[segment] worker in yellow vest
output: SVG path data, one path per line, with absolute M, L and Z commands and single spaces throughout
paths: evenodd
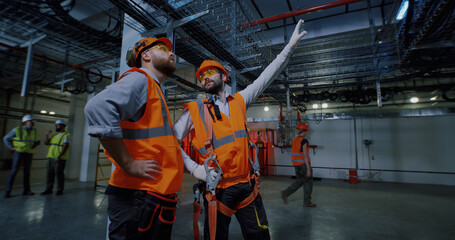
M 313 178 L 309 155 L 309 145 L 308 141 L 305 137 L 309 129 L 307 124 L 303 123 L 299 123 L 296 128 L 298 131 L 298 135 L 294 139 L 292 143 L 291 153 L 291 157 L 292 165 L 294 166 L 296 175 L 296 180 L 286 189 L 282 193 L 282 198 L 285 204 L 287 204 L 287 197 L 296 191 L 303 185 L 304 191 L 304 200 L 303 207 L 316 207 L 317 205 L 311 202 L 311 197 L 313 186 Z
M 20 166 L 20 163 L 23 162 L 23 187 L 24 185 L 23 194 L 25 196 L 30 196 L 35 194 L 31 192 L 30 183 L 30 175 L 31 163 L 35 147 L 41 143 L 38 139 L 38 130 L 34 128 L 35 120 L 33 116 L 28 114 L 22 117 L 22 126 L 12 129 L 8 134 L 4 136 L 3 140 L 6 146 L 10 149 L 14 151 L 13 155 L 12 168 L 8 177 L 7 183 L 5 189 L 5 193 L 4 197 L 7 198 L 11 197 L 11 192 L 15 177 Z
M 260 194 L 258 193 L 259 171 L 254 170 L 254 178 L 251 174 L 251 166 L 248 157 L 249 144 L 246 129 L 246 110 L 254 101 L 281 72 L 287 64 L 292 53 L 302 37 L 306 35 L 307 31 L 299 31 L 304 20 L 300 20 L 296 26 L 289 42 L 273 61 L 269 64 L 255 81 L 240 92 L 230 95 L 225 92 L 225 85 L 228 80 L 228 72 L 219 62 L 212 60 L 204 60 L 195 74 L 207 94 L 206 98 L 184 104 L 182 115 L 175 124 L 175 129 L 178 140 L 183 140 L 194 128 L 194 137 L 192 141 L 197 153 L 197 159 L 193 160 L 183 153 L 184 164 L 188 171 L 196 178 L 207 182 L 206 187 L 207 191 L 204 197 L 205 214 L 204 239 L 227 239 L 231 216 L 235 214 L 245 239 L 270 239 L 267 217 Z M 215 189 L 211 190 L 213 173 L 210 169 L 205 170 L 204 164 L 210 161 L 210 166 L 218 168 L 218 174 L 223 173 L 219 182 L 213 184 Z M 215 180 L 221 177 L 216 173 Z
M 47 170 L 46 187 L 45 191 L 40 194 L 43 195 L 50 194 L 53 192 L 53 188 L 55 177 L 57 175 L 57 190 L 56 195 L 62 195 L 64 187 L 64 170 L 66 165 L 66 161 L 69 156 L 69 148 L 71 140 L 70 134 L 67 132 L 65 130 L 67 123 L 63 120 L 56 120 L 55 125 L 56 133 L 50 137 L 52 133 L 51 129 L 47 134 L 46 137 L 45 145 L 50 145 L 47 156 L 48 160 L 47 166 Z

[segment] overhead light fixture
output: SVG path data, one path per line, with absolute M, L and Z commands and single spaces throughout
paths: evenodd
M 409 2 L 408 0 L 404 0 L 401 5 L 397 15 L 396 20 L 400 20 L 404 18 L 404 15 L 405 17 L 409 6 Z
M 45 110 L 41 110 L 40 113 L 42 114 L 46 114 L 48 112 Z
M 437 97 L 439 96 L 435 96 L 429 99 L 432 101 L 438 100 L 437 99 Z
M 319 107 L 318 104 L 314 104 L 311 106 L 315 109 L 317 109 Z
M 326 103 L 322 103 L 322 108 L 327 108 L 328 106 L 328 104 Z
M 51 115 L 55 115 L 55 112 L 51 111 L 48 113 Z
M 415 103 L 419 102 L 419 98 L 417 97 L 412 97 L 410 100 L 410 102 Z
M 265 106 L 264 109 L 264 111 L 268 112 L 269 111 L 269 107 Z

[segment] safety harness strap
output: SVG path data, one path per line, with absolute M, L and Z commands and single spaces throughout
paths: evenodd
M 250 174 L 251 173 L 247 172 L 246 173 L 231 177 L 223 177 L 220 179 L 219 184 L 222 183 L 226 183 L 235 182 L 247 179 L 249 179 Z
M 255 175 L 255 185 L 253 190 L 251 194 L 246 198 L 240 202 L 235 205 L 233 209 L 230 208 L 221 202 L 217 200 L 218 211 L 229 217 L 231 217 L 236 211 L 245 207 L 252 203 L 256 198 L 259 192 L 260 177 L 259 179 L 259 177 Z
M 214 151 L 212 143 L 213 135 L 213 131 L 212 127 L 213 125 L 213 121 L 210 114 L 211 114 L 207 104 L 204 104 L 204 115 L 206 126 L 207 133 L 207 137 L 204 144 L 208 153 L 209 153 L 209 156 L 212 156 L 214 153 Z
M 194 238 L 195 240 L 199 240 L 200 238 L 198 222 L 198 218 L 201 212 L 201 208 L 202 209 L 200 204 L 196 199 L 193 204 L 193 230 Z
M 216 234 L 217 211 L 219 211 L 226 216 L 230 217 L 235 214 L 237 210 L 241 209 L 251 204 L 256 198 L 259 193 L 259 187 L 261 180 L 258 175 L 254 174 L 255 181 L 255 185 L 253 190 L 251 194 L 246 198 L 240 202 L 234 205 L 234 208 L 232 209 L 228 207 L 222 202 L 217 200 L 214 191 L 206 191 L 205 195 L 208 205 L 208 216 L 210 239 L 215 240 Z M 193 232 L 195 240 L 199 240 L 199 234 L 198 217 L 201 212 L 201 207 L 198 200 L 196 195 L 195 197 L 195 201 L 193 204 Z M 251 174 L 248 173 L 228 178 L 225 178 L 222 180 L 226 182 L 231 181 L 236 181 L 240 179 L 250 179 L 250 175 Z M 192 189 L 197 192 L 195 194 L 199 195 L 196 189 Z
M 215 240 L 216 235 L 217 217 L 217 203 L 216 196 L 210 192 L 207 192 L 206 194 L 206 198 L 208 202 L 208 217 L 210 238 L 211 240 Z
M 253 190 L 251 194 L 246 198 L 235 206 L 235 209 L 241 209 L 247 206 L 255 200 L 259 192 L 259 190 L 260 178 L 255 175 L 255 185 Z
M 221 212 L 223 214 L 229 217 L 230 217 L 237 211 L 235 210 L 234 210 L 228 207 L 220 201 L 217 200 L 217 210 Z

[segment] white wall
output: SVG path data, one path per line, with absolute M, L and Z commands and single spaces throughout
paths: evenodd
M 317 145 L 316 154 L 309 150 L 315 177 L 327 178 L 348 179 L 348 169 L 356 169 L 356 157 L 355 132 L 357 136 L 357 147 L 358 173 L 360 181 L 377 181 L 455 185 L 455 148 L 453 142 L 453 136 L 455 136 L 455 116 L 440 116 L 436 117 L 402 118 L 373 118 L 356 120 L 356 132 L 354 128 L 354 120 L 324 120 L 318 123 L 311 121 L 307 122 L 310 128 L 308 138 L 310 145 Z M 269 148 L 269 164 L 291 166 L 290 157 L 290 149 L 286 149 L 283 153 L 279 148 Z M 251 118 L 255 114 L 265 118 L 279 115 L 279 107 L 274 107 L 267 113 L 263 112 L 263 107 L 253 107 L 248 110 L 247 116 Z M 294 168 L 280 166 L 269 169 L 269 173 L 279 175 L 294 175 Z M 250 128 L 259 128 L 264 127 L 278 129 L 278 121 L 259 123 L 248 123 Z M 369 151 L 362 141 L 366 139 L 373 140 Z M 290 135 L 291 140 L 295 135 L 293 131 Z

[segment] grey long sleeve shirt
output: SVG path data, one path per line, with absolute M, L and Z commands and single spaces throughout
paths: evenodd
M 142 116 L 145 110 L 145 105 L 147 101 L 148 93 L 147 76 L 139 72 L 131 72 L 124 75 L 121 80 L 110 85 L 91 99 L 89 101 L 86 105 L 84 111 L 88 121 L 88 134 L 95 137 L 108 138 L 123 138 L 120 123 L 125 120 L 138 121 Z M 140 68 L 143 70 L 159 83 L 156 76 L 152 72 L 144 68 Z

